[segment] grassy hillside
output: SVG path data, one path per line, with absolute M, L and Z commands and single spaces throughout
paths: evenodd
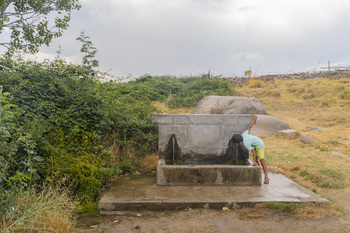
M 289 140 L 273 136 L 262 136 L 267 146 L 267 162 L 271 170 L 277 170 L 285 174 L 317 192 L 322 192 L 323 188 L 340 189 L 349 186 L 350 182 L 347 177 L 350 175 L 350 133 L 349 135 L 350 123 L 348 116 L 350 109 L 350 78 L 346 78 L 338 80 L 325 79 L 307 80 L 302 81 L 298 80 L 263 82 L 257 79 L 252 79 L 244 86 L 236 89 L 239 94 L 259 99 L 263 104 L 268 114 L 272 115 L 277 117 L 286 123 L 290 129 L 296 129 L 303 135 L 307 135 L 313 137 L 317 142 L 311 145 L 306 145 L 300 142 L 299 139 Z M 309 131 L 313 126 L 325 128 L 327 130 Z

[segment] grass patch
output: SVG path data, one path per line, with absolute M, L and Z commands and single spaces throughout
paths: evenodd
M 299 206 L 300 208 L 300 204 L 290 203 L 280 203 L 274 202 L 276 203 L 266 203 L 266 205 L 267 207 L 276 209 L 281 212 L 290 212 L 296 210 Z
M 77 223 L 76 218 L 76 212 L 78 208 L 78 201 L 72 200 L 71 201 L 69 193 L 66 188 L 61 188 L 49 186 L 39 193 L 27 191 L 16 195 L 15 199 L 14 208 L 0 219 L 0 228 L 2 232 L 77 232 L 75 228 Z

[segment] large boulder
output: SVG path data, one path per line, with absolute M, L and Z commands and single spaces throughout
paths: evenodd
M 269 115 L 258 115 L 256 122 L 253 126 L 250 133 L 253 135 L 272 135 L 278 133 L 279 131 L 288 129 L 287 125 L 284 122 L 277 118 L 273 116 Z
M 263 106 L 259 100 L 252 98 L 245 97 L 223 96 L 208 96 L 200 101 L 197 106 L 193 113 L 194 114 L 267 114 Z

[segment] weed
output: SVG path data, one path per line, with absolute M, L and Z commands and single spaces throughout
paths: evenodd
M 336 146 L 337 145 L 341 143 L 336 140 L 329 139 L 328 142 Z
M 328 148 L 324 147 L 323 147 L 319 145 L 320 146 L 318 146 L 315 148 L 319 151 L 330 151 Z
M 291 171 L 299 171 L 300 169 L 300 167 L 298 166 L 296 166 L 292 168 Z
M 277 203 L 268 203 L 266 204 L 268 207 L 276 209 L 282 212 L 290 212 L 296 210 L 299 206 L 300 208 L 300 204 L 290 203 L 279 203 L 275 202 Z
M 302 172 L 301 170 L 299 174 L 301 175 L 299 176 L 306 177 L 310 175 L 308 171 L 304 170 L 302 170 Z
M 148 172 L 155 171 L 157 166 L 158 160 L 158 156 L 154 154 L 155 155 L 148 155 L 142 158 L 141 161 L 141 167 L 143 172 Z
M 1 216 L 0 221 L 0 229 L 6 232 L 76 232 L 75 225 L 76 227 L 76 212 L 78 204 L 77 200 L 71 200 L 70 195 L 67 189 L 63 188 L 48 186 L 40 194 L 33 191 L 28 191 L 15 195 L 15 202 L 11 212 Z

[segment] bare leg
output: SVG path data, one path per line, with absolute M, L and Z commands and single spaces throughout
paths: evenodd
M 262 166 L 264 173 L 265 177 L 265 181 L 269 179 L 268 176 L 267 166 L 265 160 L 263 159 L 261 159 L 260 162 Z

